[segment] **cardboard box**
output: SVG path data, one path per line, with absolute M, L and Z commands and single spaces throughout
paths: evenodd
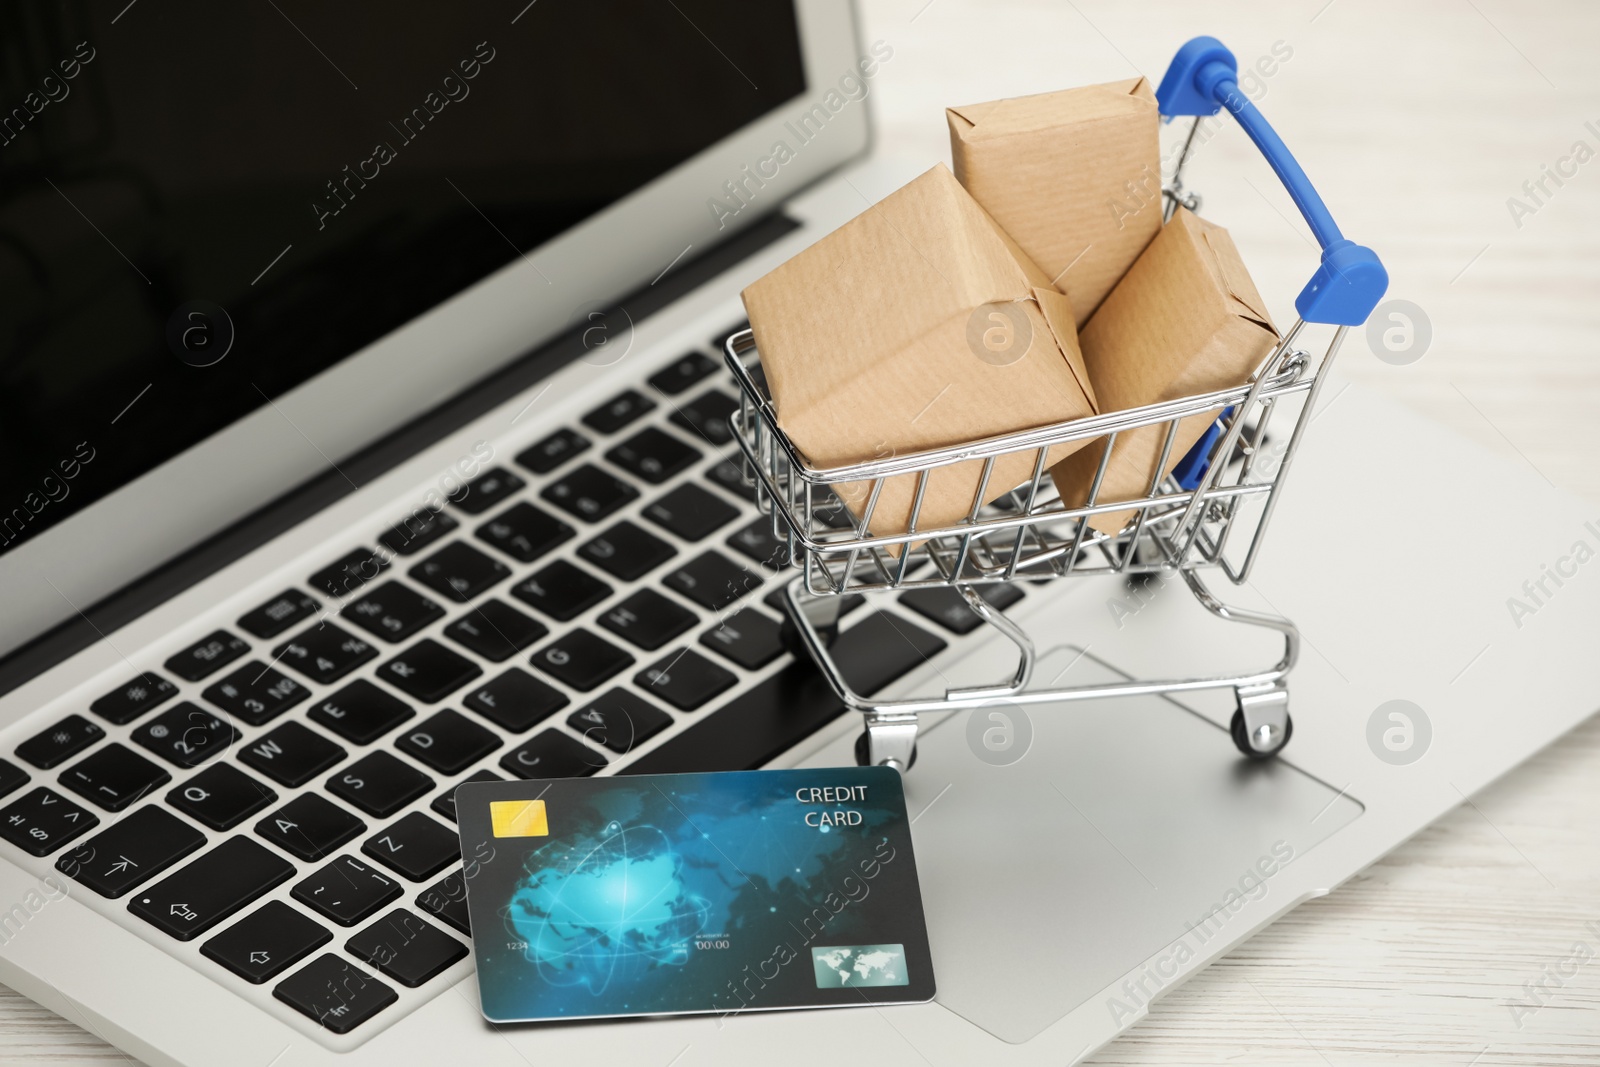
M 955 176 L 1073 304 L 1080 329 L 1160 229 L 1162 215 L 1157 101 L 1146 79 L 1136 79 L 947 109 Z
M 1279 338 L 1266 308 L 1226 230 L 1180 208 L 1092 317 L 1079 337 L 1083 354 L 1102 412 L 1111 412 L 1231 387 L 1245 383 Z M 1165 423 L 1119 434 L 1097 499 L 1100 504 L 1145 497 L 1154 478 L 1166 431 Z M 1059 492 L 1071 507 L 1085 502 L 1106 443 L 1101 438 L 1051 470 Z M 1162 473 L 1167 474 L 1201 436 L 1219 411 L 1184 418 Z M 1104 533 L 1115 533 L 1136 513 L 1131 510 L 1097 515 L 1090 524 Z
M 940 164 L 748 287 L 742 294 L 781 427 L 815 467 L 833 467 L 959 444 L 1093 414 L 1093 391 L 1078 348 L 1071 305 L 958 183 L 949 170 Z M 969 514 L 981 474 L 981 460 L 940 469 L 929 481 L 916 528 L 927 529 L 957 523 Z M 887 479 L 872 514 L 871 533 L 881 536 L 906 532 L 916 486 L 915 474 Z M 1030 454 L 997 461 L 986 496 L 992 500 L 1031 476 L 1035 457 Z M 836 486 L 839 497 L 859 517 L 869 497 L 870 482 Z M 1051 451 L 1049 465 L 1083 444 L 1076 442 Z

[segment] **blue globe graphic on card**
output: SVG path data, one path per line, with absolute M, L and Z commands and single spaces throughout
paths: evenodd
M 523 955 L 550 985 L 583 987 L 593 994 L 602 993 L 615 982 L 631 983 L 654 969 L 680 967 L 688 962 L 690 940 L 705 929 L 710 913 L 710 903 L 689 891 L 682 876 L 683 859 L 667 835 L 651 825 L 625 827 L 612 821 L 599 834 L 582 836 L 563 845 L 560 856 L 541 855 L 542 864 L 519 881 L 506 908 L 506 926 L 524 946 Z

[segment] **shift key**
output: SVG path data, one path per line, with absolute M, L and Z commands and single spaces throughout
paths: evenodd
M 129 910 L 180 941 L 188 941 L 221 922 L 292 876 L 295 867 L 252 839 L 236 836 L 131 898 Z

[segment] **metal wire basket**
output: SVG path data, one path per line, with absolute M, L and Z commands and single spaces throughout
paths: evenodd
M 1285 679 L 1297 661 L 1299 638 L 1292 621 L 1274 615 L 1228 606 L 1211 593 L 1201 574 L 1216 570 L 1235 585 L 1247 580 L 1319 395 L 1349 326 L 1362 324 L 1386 289 L 1387 277 L 1374 253 L 1343 238 L 1297 163 L 1235 83 L 1233 56 L 1213 38 L 1197 38 L 1181 48 L 1158 92 L 1162 114 L 1203 116 L 1227 107 L 1268 157 L 1325 246 L 1321 265 L 1295 304 L 1300 316 L 1247 380 L 1237 387 L 942 448 L 832 468 L 813 467 L 780 428 L 749 329 L 728 339 L 725 356 L 740 388 L 741 406 L 732 426 L 756 495 L 800 573 L 786 590 L 786 606 L 798 638 L 845 705 L 864 714 L 866 727 L 858 752 L 865 763 L 910 767 L 920 712 L 982 707 L 1000 701 L 1030 704 L 1232 687 L 1238 697 L 1231 733 L 1241 751 L 1256 758 L 1276 755 L 1292 735 Z M 1284 650 L 1276 664 L 1254 673 L 1079 687 L 1031 687 L 1036 648 L 1024 630 L 981 595 L 989 583 L 1104 575 L 1179 575 L 1204 607 L 1219 618 L 1279 632 Z M 1020 655 L 1013 677 L 996 685 L 953 689 L 929 698 L 876 702 L 852 690 L 829 653 L 843 594 L 934 586 L 953 586 L 977 615 L 1013 641 Z M 1113 455 L 1134 431 L 1165 432 L 1156 473 L 1139 496 L 1109 499 L 1101 491 Z M 1083 501 L 1063 501 L 1048 473 L 1050 449 L 1067 443 L 1102 441 L 1098 469 Z M 921 525 L 924 497 L 937 471 L 976 466 L 976 485 L 965 515 L 954 523 Z M 904 532 L 873 534 L 873 517 L 887 484 L 914 479 Z M 1212 426 L 1174 468 L 1169 462 L 1183 420 L 1213 414 Z M 1182 170 L 1195 134 L 1192 130 L 1165 194 L 1167 218 L 1180 203 L 1197 209 L 1198 197 L 1182 193 Z M 1018 488 L 993 483 L 996 465 L 1016 470 L 1019 458 L 1032 476 Z M 1114 534 L 1092 528 L 1091 518 L 1127 512 L 1130 517 Z M 1317 356 L 1298 346 L 1319 325 L 1333 328 Z

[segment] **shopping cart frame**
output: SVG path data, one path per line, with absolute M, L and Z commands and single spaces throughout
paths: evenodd
M 1211 592 L 1200 572 L 1215 569 L 1236 586 L 1248 580 L 1284 483 L 1348 328 L 1364 322 L 1387 288 L 1387 275 L 1375 253 L 1344 238 L 1293 156 L 1237 86 L 1237 62 L 1221 42 L 1202 36 L 1180 48 L 1157 93 L 1163 117 L 1195 116 L 1170 182 L 1164 188 L 1164 218 L 1181 206 L 1197 211 L 1200 199 L 1183 191 L 1183 171 L 1202 119 L 1226 107 L 1265 154 L 1323 246 L 1320 266 L 1295 302 L 1299 316 L 1244 383 L 1237 387 L 1013 433 L 976 442 L 831 468 L 814 468 L 783 432 L 756 362 L 759 355 L 750 329 L 729 337 L 724 355 L 740 389 L 740 409 L 731 422 L 747 475 L 799 575 L 785 588 L 784 603 L 796 649 L 810 656 L 844 706 L 864 715 L 865 729 L 857 751 L 860 762 L 910 768 L 921 713 L 1233 688 L 1237 699 L 1230 733 L 1242 753 L 1257 758 L 1275 756 L 1293 735 L 1286 680 L 1299 658 L 1299 631 L 1285 617 L 1226 604 Z M 1284 648 L 1275 665 L 1253 672 L 1088 686 L 1030 688 L 1038 651 L 1025 629 L 981 595 L 991 583 L 1107 574 L 1180 576 L 1201 605 L 1218 619 L 1277 632 Z M 1015 672 L 999 684 L 948 689 L 938 696 L 879 701 L 854 691 L 829 652 L 846 593 L 952 586 L 976 615 L 1011 641 L 1019 654 Z M 1163 425 L 1167 430 L 1154 477 L 1141 498 L 1100 500 L 1101 486 L 1119 436 Z M 977 484 L 965 519 L 944 526 L 919 527 L 923 499 L 933 471 L 979 464 Z M 1051 486 L 1046 456 L 1057 445 L 1104 440 L 1097 472 L 1084 500 L 1069 505 Z M 870 521 L 886 482 L 916 478 L 906 532 L 875 536 Z M 1033 455 L 1031 480 L 989 502 L 990 476 L 1002 456 Z M 1221 413 L 1175 469 L 1164 476 L 1182 420 Z M 1269 469 L 1263 465 L 1269 426 L 1292 417 L 1288 441 Z M 871 485 L 859 514 L 845 512 L 831 487 Z M 1296 347 L 1309 326 L 1335 327 L 1320 357 Z M 1135 513 L 1115 535 L 1093 530 L 1088 520 L 1097 514 Z M 1249 539 L 1242 559 L 1234 563 L 1226 549 L 1241 528 Z

